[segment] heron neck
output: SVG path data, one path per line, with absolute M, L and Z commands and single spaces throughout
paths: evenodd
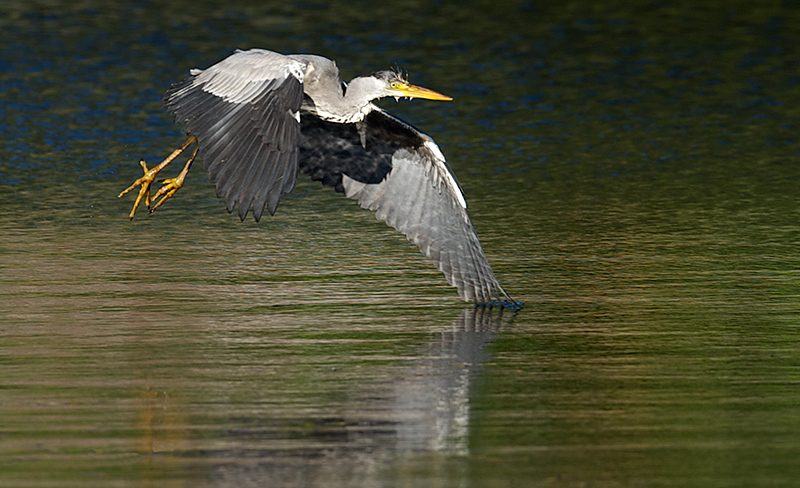
M 355 78 L 348 84 L 343 97 L 341 98 L 339 107 L 341 111 L 340 113 L 346 114 L 351 121 L 361 121 L 369 110 L 370 102 L 375 99 L 383 95 L 383 88 L 373 76 L 364 76 Z
M 313 100 L 316 114 L 322 119 L 340 123 L 352 123 L 362 121 L 369 109 L 370 101 L 380 95 L 373 77 L 359 77 L 352 80 L 347 86 L 343 93 L 341 86 L 323 86 L 319 84 L 306 87 L 307 93 Z

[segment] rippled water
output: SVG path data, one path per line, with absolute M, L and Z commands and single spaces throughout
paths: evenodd
M 0 8 L 0 437 L 0 486 L 438 486 L 442 487 L 795 486 L 800 478 L 800 356 L 798 160 L 800 10 L 788 4 L 625 2 L 611 6 L 589 2 L 416 4 L 394 8 L 365 4 L 212 2 L 108 3 L 6 2 Z M 182 141 L 179 130 L 158 106 L 162 92 L 191 68 L 209 66 L 237 48 L 257 47 L 287 52 L 311 52 L 334 57 L 347 78 L 397 63 L 409 71 L 411 81 L 454 96 L 454 103 L 381 102 L 437 139 L 459 177 L 484 247 L 502 284 L 527 306 L 517 314 L 475 310 L 459 302 L 455 292 L 409 242 L 353 203 L 307 179 L 261 224 L 227 215 L 197 166 L 178 196 L 153 215 L 127 220 L 132 198 L 115 198 L 139 173 L 138 159 L 156 162 Z

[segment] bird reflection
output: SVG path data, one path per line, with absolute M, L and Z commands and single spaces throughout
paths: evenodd
M 490 358 L 486 347 L 500 326 L 503 313 L 493 314 L 490 310 L 475 308 L 462 311 L 458 318 L 453 322 L 449 331 L 441 333 L 439 340 L 432 344 L 427 354 L 397 382 L 395 393 L 395 405 L 397 416 L 404 419 L 397 427 L 397 446 L 398 450 L 441 451 L 462 456 L 468 453 L 468 445 L 470 414 L 470 391 L 483 365 Z
M 338 435 L 331 435 L 331 419 L 325 419 L 324 440 L 310 438 L 291 447 L 277 448 L 273 439 L 255 450 L 230 452 L 232 460 L 214 470 L 215 485 L 240 487 L 259 486 L 283 487 L 306 486 L 385 486 L 387 473 L 403 472 L 403 464 L 419 455 L 432 454 L 443 455 L 446 460 L 468 455 L 471 423 L 470 402 L 482 368 L 490 357 L 487 347 L 498 330 L 510 323 L 515 312 L 475 307 L 461 312 L 448 329 L 438 334 L 413 364 L 399 368 L 394 376 L 392 388 L 380 389 L 380 393 L 367 392 L 368 400 L 356 400 L 366 392 L 355 394 L 353 405 L 338 412 L 343 416 L 336 422 L 342 426 Z

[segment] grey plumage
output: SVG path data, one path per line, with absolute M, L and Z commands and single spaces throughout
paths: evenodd
M 229 213 L 236 207 L 242 220 L 251 208 L 258 222 L 265 207 L 274 215 L 281 196 L 294 188 L 299 170 L 359 202 L 362 207 L 376 212 L 376 217 L 405 234 L 442 271 L 464 300 L 486 305 L 509 298 L 492 272 L 469 216 L 461 188 L 432 138 L 380 109 L 370 101 L 383 96 L 404 96 L 450 100 L 441 94 L 408 84 L 399 74 L 387 71 L 356 78 L 345 86 L 333 61 L 314 55 L 283 55 L 263 49 L 238 52 L 206 70 L 192 70 L 190 77 L 170 87 L 164 98 L 165 106 L 183 126 L 185 132 L 199 139 L 199 153 L 220 198 L 224 199 Z

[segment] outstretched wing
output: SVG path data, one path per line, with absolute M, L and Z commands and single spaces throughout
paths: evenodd
M 199 140 L 199 150 L 218 197 L 224 199 L 229 213 L 238 204 L 240 217 L 243 221 L 252 205 L 255 221 L 260 220 L 264 207 L 274 214 L 281 196 L 295 188 L 298 151 L 297 146 L 300 127 L 299 112 L 303 97 L 302 85 L 305 66 L 301 61 L 270 51 L 253 49 L 248 51 L 239 51 L 206 70 L 192 70 L 190 77 L 173 85 L 164 96 L 164 104 L 188 134 L 193 135 Z
M 448 282 L 457 288 L 462 299 L 480 304 L 488 304 L 497 299 L 510 299 L 499 284 L 484 253 L 468 213 L 462 191 L 438 147 L 430 137 L 374 105 L 362 123 L 342 124 L 327 122 L 315 117 L 304 117 L 301 126 L 300 149 L 300 171 L 358 201 L 362 207 L 376 212 L 376 217 L 405 234 L 445 275 Z

